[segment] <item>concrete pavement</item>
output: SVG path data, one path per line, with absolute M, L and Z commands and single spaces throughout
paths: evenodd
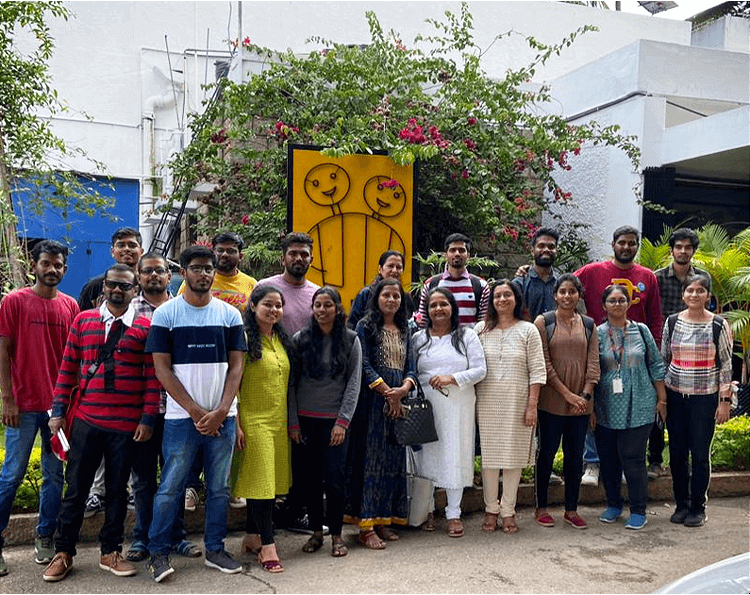
M 626 531 L 622 521 L 610 526 L 597 521 L 603 506 L 581 506 L 578 511 L 589 520 L 589 529 L 582 532 L 562 523 L 562 509 L 551 509 L 559 524 L 553 528 L 538 527 L 533 520 L 533 508 L 518 509 L 519 534 L 508 536 L 499 531 L 488 536 L 481 531 L 482 513 L 465 516 L 466 537 L 451 540 L 445 532 L 445 519 L 439 519 L 438 531 L 430 534 L 414 530 L 402 530 L 402 539 L 381 551 L 370 551 L 355 544 L 356 529 L 345 525 L 344 534 L 351 546 L 349 556 L 337 560 L 330 556 L 330 539 L 316 554 L 303 554 L 300 549 L 307 537 L 279 530 L 276 543 L 287 572 L 273 575 L 263 571 L 256 561 L 244 555 L 243 574 L 225 575 L 203 566 L 203 559 L 171 558 L 176 572 L 158 585 L 149 578 L 145 563 L 139 564 L 139 575 L 122 579 L 98 568 L 98 547 L 88 543 L 79 548 L 70 576 L 60 583 L 45 583 L 41 577 L 44 567 L 34 563 L 32 546 L 9 547 L 3 552 L 11 573 L 0 579 L 0 592 L 5 593 L 612 593 L 648 593 L 694 570 L 750 549 L 750 497 L 711 499 L 708 509 L 709 521 L 703 528 L 691 529 L 669 523 L 672 507 L 666 503 L 650 503 L 647 527 L 641 531 Z M 226 541 L 229 552 L 238 553 L 243 534 L 233 532 Z

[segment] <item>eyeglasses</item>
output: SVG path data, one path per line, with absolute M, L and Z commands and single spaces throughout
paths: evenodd
M 199 274 L 203 273 L 204 274 L 209 275 L 213 274 L 214 270 L 213 265 L 189 265 L 186 269 L 195 274 Z
M 449 396 L 449 392 L 447 388 L 441 386 L 437 388 L 438 392 L 444 396 L 447 397 Z
M 160 276 L 165 275 L 168 271 L 167 269 L 163 268 L 145 268 L 140 270 L 141 274 L 149 276 L 155 273 Z
M 214 248 L 214 253 L 218 255 L 226 254 L 231 255 L 238 255 L 240 251 L 236 248 L 227 248 L 218 247 Z
M 131 291 L 134 287 L 134 283 L 116 281 L 108 279 L 104 279 L 104 284 L 107 288 L 111 289 L 120 288 L 124 292 Z
M 629 301 L 625 298 L 621 298 L 617 299 L 613 298 L 608 298 L 610 299 L 606 299 L 605 303 L 609 305 L 627 305 Z

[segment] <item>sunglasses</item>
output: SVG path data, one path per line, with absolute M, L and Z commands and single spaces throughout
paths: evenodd
M 126 292 L 131 290 L 135 287 L 133 283 L 127 282 L 123 282 L 105 279 L 104 284 L 108 289 L 112 289 L 119 288 L 123 291 Z

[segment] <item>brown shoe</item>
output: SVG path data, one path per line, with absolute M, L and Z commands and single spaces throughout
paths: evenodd
M 65 552 L 58 552 L 54 557 L 43 573 L 43 580 L 50 582 L 54 582 L 63 580 L 71 570 L 73 562 L 72 556 Z
M 105 555 L 101 555 L 100 560 L 99 567 L 104 570 L 108 570 L 117 576 L 131 576 L 137 574 L 137 568 L 123 558 L 120 552 L 115 551 Z

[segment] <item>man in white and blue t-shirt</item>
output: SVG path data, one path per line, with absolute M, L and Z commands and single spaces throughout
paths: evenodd
M 159 582 L 174 571 L 169 561 L 171 527 L 184 494 L 184 483 L 196 453 L 203 452 L 207 496 L 204 533 L 205 565 L 227 573 L 241 573 L 241 565 L 225 551 L 223 541 L 226 536 L 229 474 L 235 434 L 236 397 L 242 376 L 243 354 L 247 349 L 241 316 L 237 309 L 210 295 L 217 262 L 215 254 L 207 247 L 191 246 L 180 255 L 181 273 L 186 283 L 186 293 L 159 306 L 154 312 L 145 351 L 152 353 L 157 376 L 168 394 L 162 448 L 165 461 L 160 486 L 154 500 L 153 518 L 149 532 L 150 570 L 155 581 Z

